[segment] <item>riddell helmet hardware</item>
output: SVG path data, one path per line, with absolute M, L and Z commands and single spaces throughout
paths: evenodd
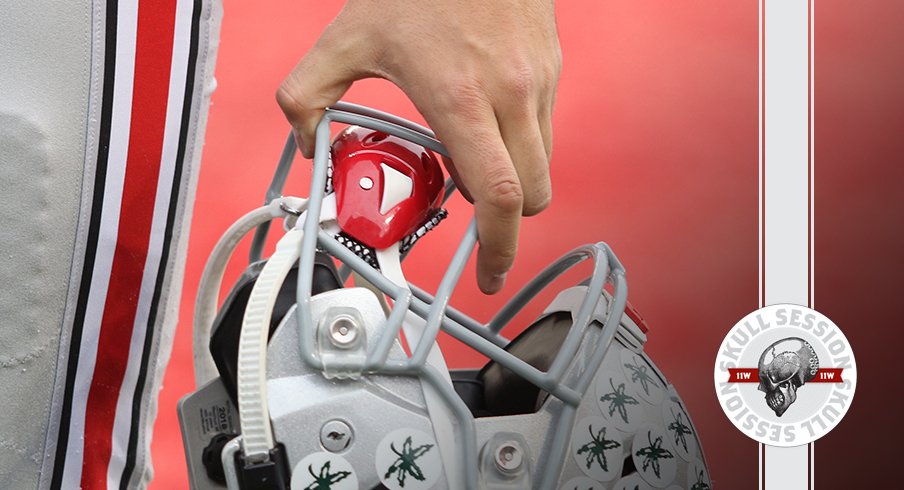
M 647 326 L 628 303 L 624 267 L 604 242 L 576 248 L 550 265 L 520 291 L 487 323 L 478 322 L 448 302 L 477 241 L 476 225 L 472 220 L 434 294 L 407 282 L 401 265 L 406 252 L 448 215 L 441 206 L 455 188 L 444 180 L 437 155 L 449 155 L 429 129 L 380 111 L 341 102 L 327 110 L 317 127 L 310 195 L 308 199 L 281 195 L 297 147 L 290 136 L 263 205 L 232 224 L 211 254 L 199 285 L 194 322 L 194 359 L 198 389 L 180 402 L 179 413 L 192 488 L 199 489 L 440 489 L 554 489 L 581 486 L 684 488 L 711 488 L 697 432 L 678 394 L 644 352 Z M 563 272 L 584 261 L 591 263 L 590 278 L 560 292 L 542 314 L 512 340 L 500 334 L 521 309 Z M 436 340 L 440 330 L 490 359 L 481 369 L 449 370 Z M 255 229 L 250 264 L 221 304 L 217 301 L 226 265 L 241 238 Z M 262 261 L 261 251 L 273 219 L 283 219 L 285 231 L 271 256 Z M 351 125 L 329 142 L 332 123 Z M 354 271 L 355 286 L 343 286 Z
M 325 450 L 332 452 L 341 452 L 348 448 L 351 444 L 353 439 L 352 430 L 346 423 L 340 420 L 335 419 L 329 421 L 323 425 L 320 434 L 320 440 Z
M 521 466 L 523 457 L 521 446 L 515 441 L 506 441 L 496 449 L 495 459 L 497 466 L 502 472 L 509 473 L 516 471 Z
M 432 151 L 398 137 L 353 125 L 338 135 L 331 147 L 332 165 L 332 185 L 336 196 L 337 222 L 344 232 L 371 248 L 382 249 L 394 244 L 414 232 L 438 212 L 444 189 L 443 174 L 438 160 Z
M 358 327 L 353 317 L 347 316 L 339 316 L 331 322 L 329 327 L 330 339 L 336 347 L 346 347 L 353 343 L 357 336 Z

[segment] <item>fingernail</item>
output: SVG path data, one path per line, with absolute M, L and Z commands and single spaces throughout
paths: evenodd
M 499 274 L 501 275 L 496 275 L 491 278 L 487 288 L 487 294 L 494 294 L 500 291 L 504 285 L 506 278 L 506 274 Z

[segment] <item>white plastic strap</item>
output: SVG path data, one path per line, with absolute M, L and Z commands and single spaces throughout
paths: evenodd
M 380 270 L 384 276 L 399 286 L 408 289 L 408 284 L 403 274 L 400 262 L 399 246 L 397 242 L 388 248 L 376 251 L 376 258 L 380 266 Z M 413 352 L 422 337 L 426 322 L 420 316 L 408 311 L 403 322 L 403 331 L 409 347 Z M 426 364 L 434 368 L 439 372 L 451 383 L 451 377 L 443 356 L 437 343 L 433 343 L 426 359 Z
M 460 464 L 457 460 L 455 429 L 452 422 L 456 418 L 436 388 L 427 382 L 422 380 L 421 384 L 425 398 L 425 404 L 433 422 L 434 433 L 443 459 L 443 466 L 451 488 L 464 488 L 463 477 L 458 470 Z M 383 275 L 399 286 L 408 289 L 408 284 L 404 277 L 400 264 L 399 243 L 385 249 L 376 251 L 376 257 Z M 412 312 L 407 311 L 403 323 L 403 331 L 409 347 L 413 353 L 422 337 L 426 324 L 425 320 Z M 426 358 L 426 365 L 440 373 L 445 381 L 452 385 L 451 377 L 438 343 L 434 342 Z
M 274 200 L 267 205 L 249 212 L 234 223 L 219 240 L 206 264 L 199 284 L 194 313 L 193 351 L 196 385 L 200 386 L 217 376 L 217 371 L 209 352 L 209 341 L 212 327 L 218 307 L 218 297 L 226 266 L 239 242 L 249 233 L 262 224 L 276 218 L 285 217 L 288 213 L 285 209 L 301 212 L 306 208 L 307 200 L 294 197 L 285 197 Z
M 261 272 L 252 290 L 246 308 L 241 331 L 238 360 L 237 387 L 240 422 L 243 438 L 242 442 L 246 459 L 255 462 L 268 460 L 270 450 L 274 445 L 267 401 L 266 368 L 266 357 L 270 321 L 280 288 L 290 270 L 299 258 L 303 233 L 301 229 L 292 229 L 277 244 L 275 253 L 271 256 Z

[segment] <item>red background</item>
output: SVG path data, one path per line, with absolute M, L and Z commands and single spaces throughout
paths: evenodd
M 757 481 L 757 445 L 734 429 L 717 404 L 711 380 L 713 358 L 727 328 L 758 306 L 758 3 L 754 0 L 727 2 L 560 2 L 557 11 L 564 63 L 554 117 L 553 202 L 547 212 L 524 221 L 517 263 L 502 294 L 487 298 L 477 291 L 472 268 L 465 273 L 452 304 L 485 320 L 519 287 L 557 256 L 582 243 L 603 240 L 610 244 L 627 268 L 631 300 L 652 327 L 646 350 L 683 395 L 702 438 L 714 482 L 719 488 L 753 488 Z M 868 357 L 870 341 L 861 339 L 851 299 L 873 305 L 874 322 L 882 320 L 881 298 L 853 288 L 877 273 L 890 287 L 902 242 L 866 239 L 886 229 L 884 219 L 862 217 L 890 205 L 901 206 L 900 194 L 872 192 L 876 186 L 901 186 L 900 131 L 895 134 L 862 131 L 891 121 L 901 127 L 901 112 L 892 115 L 873 91 L 903 86 L 901 69 L 893 69 L 897 82 L 881 79 L 881 55 L 861 56 L 864 48 L 892 50 L 878 32 L 891 33 L 891 12 L 882 12 L 879 31 L 863 17 L 850 18 L 839 2 L 824 3 L 817 10 L 817 75 L 816 305 L 843 327 L 857 352 L 861 383 L 857 401 L 844 424 L 817 446 L 817 465 L 821 483 L 845 478 L 827 454 L 869 425 L 869 370 L 884 358 Z M 218 236 L 240 215 L 261 203 L 288 127 L 273 98 L 277 86 L 339 9 L 341 2 L 226 2 L 217 73 L 219 87 L 213 97 L 195 210 L 181 314 L 171 363 L 165 377 L 152 449 L 157 476 L 152 489 L 188 488 L 175 408 L 176 400 L 194 388 L 191 363 L 191 309 L 201 269 Z M 408 278 L 433 288 L 470 215 L 468 206 L 458 197 L 450 203 L 451 218 L 423 241 L 405 264 Z M 403 94 L 385 81 L 364 81 L 354 86 L 346 99 L 421 121 Z M 453 367 L 478 366 L 484 361 L 447 339 L 443 346 Z M 289 183 L 290 194 L 307 195 L 308 164 L 300 159 Z M 872 268 L 847 271 L 854 240 Z M 846 117 L 862 103 L 872 108 L 857 118 Z M 898 172 L 883 179 L 863 169 Z M 847 71 L 848 62 L 860 63 L 859 76 Z M 850 147 L 844 136 L 852 129 L 859 136 Z M 242 266 L 237 260 L 230 271 L 235 278 Z M 897 170 L 892 170 L 891 155 L 898 155 Z M 897 120 L 876 119 L 879 113 Z M 869 30 L 868 40 L 856 36 Z
M 876 1 L 853 4 L 839 0 L 817 2 L 815 14 L 815 208 L 815 306 L 843 329 L 856 355 L 858 382 L 855 399 L 843 422 L 815 444 L 815 479 L 820 488 L 899 488 L 900 450 L 901 423 L 900 406 L 902 381 L 888 376 L 901 365 L 902 328 L 900 291 L 904 268 L 904 95 L 904 44 L 901 40 L 901 28 L 904 24 L 904 3 Z

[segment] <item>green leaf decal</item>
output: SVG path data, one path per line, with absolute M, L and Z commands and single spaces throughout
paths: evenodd
M 404 487 L 407 477 L 410 476 L 419 481 L 424 481 L 426 478 L 421 468 L 417 465 L 416 460 L 429 451 L 433 446 L 433 444 L 426 444 L 413 448 L 412 439 L 409 435 L 403 443 L 401 451 L 397 450 L 392 442 L 389 447 L 398 457 L 389 468 L 385 474 L 383 479 L 389 479 L 395 472 L 397 481 L 400 487 Z

